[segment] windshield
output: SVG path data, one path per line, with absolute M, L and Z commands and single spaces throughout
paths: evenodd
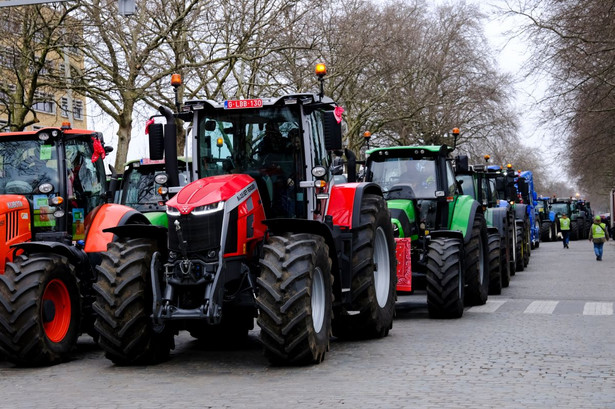
M 38 193 L 38 187 L 44 183 L 50 183 L 53 187 L 53 191 L 58 192 L 58 167 L 55 147 L 50 144 L 45 144 L 39 140 L 14 139 L 10 140 L 2 139 L 0 143 L 0 194 L 29 194 Z
M 163 198 L 156 192 L 156 188 L 154 179 L 157 174 L 164 172 L 164 166 L 142 166 L 129 169 L 123 180 L 124 186 L 123 190 L 122 203 L 126 205 L 134 208 L 140 211 L 153 210 L 161 210 L 158 203 Z
M 551 210 L 557 214 L 569 214 L 569 207 L 567 203 L 555 203 L 551 205 Z
M 203 177 L 227 173 L 250 173 L 274 166 L 289 175 L 295 172 L 295 157 L 301 158 L 300 127 L 300 116 L 297 107 L 267 107 L 253 110 L 219 110 L 208 113 L 199 123 L 199 158 L 201 162 L 199 168 L 199 176 Z
M 429 158 L 425 158 L 417 160 L 410 158 L 390 158 L 380 162 L 373 161 L 370 166 L 371 180 L 381 186 L 384 190 L 389 190 L 396 185 L 410 185 L 416 198 L 435 198 L 436 184 L 436 174 L 435 161 Z
M 464 195 L 468 195 L 476 199 L 475 194 L 475 190 L 473 186 L 473 177 L 470 175 L 457 175 L 457 180 L 461 182 L 461 186 Z

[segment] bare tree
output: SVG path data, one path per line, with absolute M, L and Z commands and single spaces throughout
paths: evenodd
M 0 36 L 11 41 L 4 41 L 0 47 L 0 64 L 2 64 L 4 78 L 0 83 L 0 112 L 7 114 L 9 128 L 13 131 L 20 131 L 31 125 L 39 122 L 35 108 L 36 104 L 57 104 L 53 90 L 64 87 L 63 73 L 58 71 L 64 62 L 65 49 L 74 45 L 74 32 L 70 30 L 76 23 L 70 16 L 77 6 L 63 4 L 54 6 L 35 6 L 4 8 L 0 9 Z
M 133 112 L 138 103 L 143 100 L 156 82 L 168 77 L 176 70 L 178 66 L 160 66 L 160 60 L 169 61 L 164 54 L 169 51 L 166 45 L 172 34 L 181 28 L 184 21 L 197 6 L 199 0 L 155 1 L 138 1 L 138 13 L 129 18 L 122 17 L 117 13 L 116 1 L 108 0 L 95 0 L 81 4 L 82 20 L 85 41 L 82 48 L 86 61 L 85 71 L 75 73 L 74 77 L 80 80 L 73 83 L 73 88 L 91 98 L 101 110 L 118 124 L 118 139 L 115 166 L 122 169 L 127 157 L 128 147 L 131 139 Z
M 563 148 L 560 153 L 560 162 L 565 162 L 569 173 L 579 180 L 581 188 L 594 202 L 597 198 L 604 203 L 609 188 L 615 185 L 615 176 L 614 172 L 615 152 L 612 148 L 612 130 L 615 126 L 614 112 L 615 70 L 613 63 L 615 56 L 615 12 L 612 2 L 588 2 L 577 0 L 533 0 L 524 2 L 508 2 L 508 12 L 526 18 L 527 24 L 521 28 L 520 33 L 533 42 L 533 61 L 529 68 L 530 72 L 543 74 L 551 80 L 546 97 L 541 102 L 545 120 L 558 128 Z

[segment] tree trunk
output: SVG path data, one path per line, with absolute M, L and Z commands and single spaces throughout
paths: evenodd
M 119 128 L 117 133 L 118 139 L 115 163 L 115 168 L 121 173 L 123 173 L 124 167 L 127 160 L 128 149 L 131 141 L 132 121 L 133 103 L 125 103 L 123 111 L 119 117 Z

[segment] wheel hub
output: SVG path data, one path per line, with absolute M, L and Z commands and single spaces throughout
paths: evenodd
M 41 318 L 43 322 L 43 326 L 46 336 L 53 342 L 61 342 L 68 332 L 71 323 L 72 313 L 72 309 L 70 295 L 65 283 L 62 280 L 54 279 L 47 284 L 43 293 L 41 311 Z
M 43 300 L 42 312 L 43 322 L 45 324 L 50 322 L 54 319 L 56 314 L 56 310 L 54 302 L 48 299 L 47 300 Z

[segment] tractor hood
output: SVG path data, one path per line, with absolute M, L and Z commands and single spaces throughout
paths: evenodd
M 175 208 L 182 214 L 188 214 L 198 207 L 216 204 L 227 201 L 235 197 L 238 202 L 253 190 L 257 188 L 253 178 L 248 175 L 242 174 L 232 174 L 230 175 L 218 175 L 200 179 L 187 185 L 175 196 L 167 202 L 167 206 Z

